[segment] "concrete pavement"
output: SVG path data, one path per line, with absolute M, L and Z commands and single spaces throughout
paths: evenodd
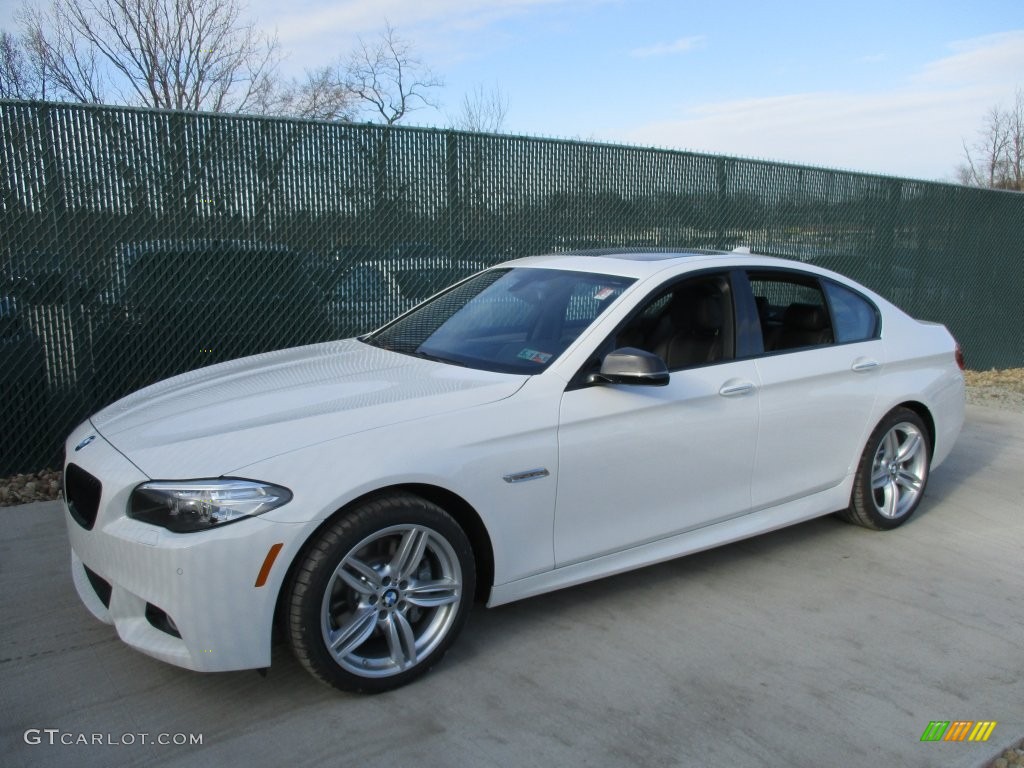
M 680 560 L 492 610 L 476 609 L 452 653 L 422 681 L 395 692 L 369 698 L 340 694 L 313 681 L 280 645 L 267 679 L 253 672 L 205 675 L 174 668 L 131 651 L 80 605 L 71 582 L 67 538 L 58 503 L 45 503 L 0 510 L 0 762 L 5 766 L 244 766 L 278 765 L 490 767 L 527 766 L 978 766 L 1024 733 L 1024 415 L 970 406 L 964 432 L 949 461 L 933 474 L 925 500 L 914 521 L 891 533 L 870 532 L 827 518 Z M 922 732 L 934 720 L 998 720 L 988 743 L 921 743 Z M 147 740 L 201 737 L 202 744 L 143 744 Z

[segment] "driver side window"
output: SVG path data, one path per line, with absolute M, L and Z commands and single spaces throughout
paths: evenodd
M 679 370 L 734 359 L 734 330 L 732 301 L 729 281 L 725 275 L 703 275 L 682 281 L 657 294 L 617 332 L 613 348 L 632 347 L 653 353 L 662 358 L 670 371 Z

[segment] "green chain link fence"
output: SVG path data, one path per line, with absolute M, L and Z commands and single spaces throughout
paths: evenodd
M 0 394 L 0 475 L 58 465 L 64 435 L 86 415 L 131 390 L 181 371 L 260 351 L 348 336 L 368 329 L 456 278 L 512 256 L 606 246 L 750 247 L 756 252 L 820 263 L 861 281 L 916 315 L 949 325 L 974 368 L 1024 366 L 1023 194 L 667 150 L 433 130 L 46 103 L 0 101 Z

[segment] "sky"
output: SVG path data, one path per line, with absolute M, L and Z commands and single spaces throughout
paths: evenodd
M 284 72 L 296 75 L 349 54 L 360 37 L 371 40 L 389 22 L 446 84 L 436 95 L 440 108 L 413 112 L 407 124 L 446 126 L 459 113 L 463 96 L 479 88 L 501 90 L 509 106 L 502 132 L 698 151 L 929 179 L 952 180 L 963 157 L 963 142 L 973 142 L 989 108 L 1010 103 L 1017 88 L 1024 88 L 1024 0 L 817 0 L 293 0 L 249 0 L 249 10 L 261 27 L 276 33 L 285 53 Z M 16 0 L 2 0 L 0 24 L 8 29 Z

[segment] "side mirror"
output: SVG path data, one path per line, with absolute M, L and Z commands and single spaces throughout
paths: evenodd
M 666 364 L 659 356 L 646 351 L 630 347 L 624 347 L 609 353 L 602 362 L 599 372 L 591 376 L 590 383 L 611 383 L 653 386 L 663 386 L 669 383 L 670 377 Z

